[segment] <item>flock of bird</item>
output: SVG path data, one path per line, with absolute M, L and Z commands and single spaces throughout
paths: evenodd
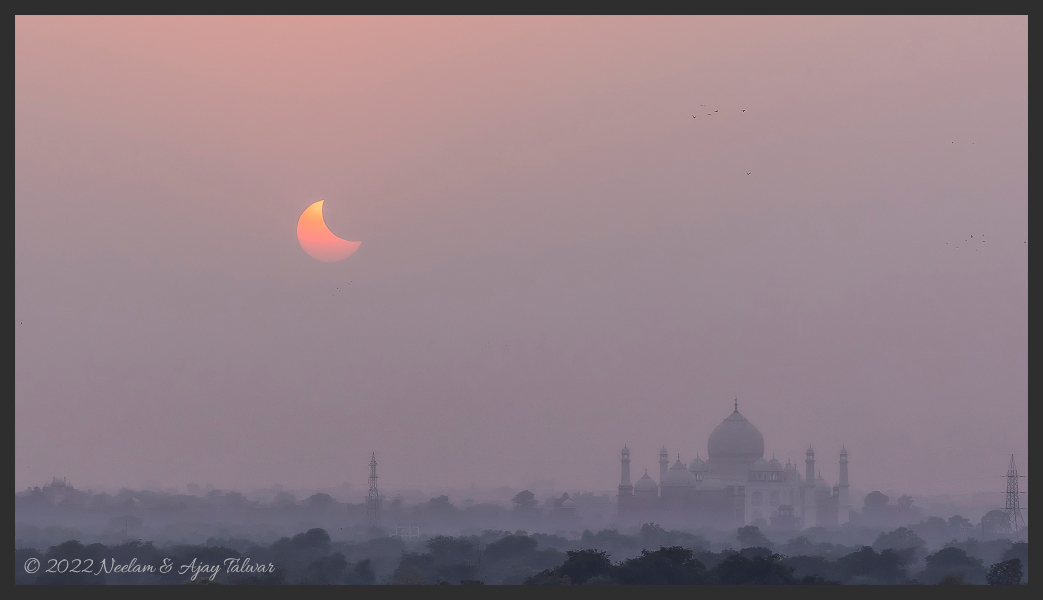
M 707 116 L 713 116 L 714 114 L 719 112 L 719 109 L 715 109 L 712 113 L 707 113 Z M 747 109 L 741 109 L 741 113 L 745 113 Z M 705 107 L 707 105 L 703 104 L 698 105 L 701 107 Z M 693 119 L 697 118 L 697 115 L 692 115 Z M 748 176 L 752 174 L 751 172 L 746 172 Z
M 978 242 L 985 243 L 984 234 L 980 234 Z M 971 235 L 963 241 L 966 243 L 970 243 L 973 239 L 973 235 Z M 953 244 L 957 250 L 960 246 Z M 1027 244 L 1027 239 L 1022 243 Z M 946 245 L 950 245 L 950 243 L 946 241 Z M 977 248 L 974 249 L 977 251 Z
M 713 116 L 714 113 L 718 113 L 720 109 L 716 109 L 711 113 L 707 113 L 707 116 Z M 707 105 L 703 104 L 698 105 L 701 107 L 705 107 Z M 741 109 L 742 113 L 746 112 L 746 109 Z M 697 118 L 697 115 L 693 115 L 692 114 L 693 118 Z
M 707 113 L 707 116 L 712 116 L 717 113 L 719 113 L 719 109 L 715 109 L 712 113 Z M 968 243 L 973 238 L 973 234 L 969 238 L 965 239 L 965 243 Z M 984 233 L 980 237 L 980 242 L 984 243 Z M 693 114 L 692 117 L 694 119 L 698 118 L 698 115 Z M 752 172 L 746 172 L 747 177 L 752 174 Z M 742 114 L 746 112 L 746 109 L 741 109 Z M 705 104 L 700 104 L 699 107 L 705 107 Z M 955 144 L 955 141 L 952 141 L 951 144 Z M 1022 243 L 1027 244 L 1027 240 Z M 960 246 L 954 246 L 958 249 Z M 947 241 L 946 243 L 948 246 L 949 244 Z M 972 146 L 974 143 L 972 141 Z M 977 251 L 977 248 L 974 249 Z
M 973 235 L 970 235 L 969 238 L 965 239 L 965 243 L 968 243 L 972 238 L 973 240 Z M 982 238 L 984 238 L 984 234 L 979 235 L 981 236 L 979 241 L 983 243 L 986 241 Z M 957 244 L 955 247 L 957 250 L 959 247 Z M 945 245 L 949 245 L 948 241 Z M 977 248 L 974 249 L 977 251 Z

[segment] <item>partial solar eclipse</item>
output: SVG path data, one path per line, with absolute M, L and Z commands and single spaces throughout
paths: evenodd
M 322 213 L 323 200 L 311 204 L 302 214 L 297 225 L 297 234 L 301 246 L 307 254 L 316 259 L 325 262 L 337 262 L 345 259 L 354 253 L 360 245 L 362 241 L 350 241 L 342 239 L 333 234 L 325 224 Z

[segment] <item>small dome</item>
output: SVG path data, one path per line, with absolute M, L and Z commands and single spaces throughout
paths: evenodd
M 768 462 L 762 458 L 755 460 L 751 468 L 752 471 L 768 471 L 769 467 Z
M 734 412 L 718 425 L 710 435 L 708 441 L 708 450 L 711 461 L 716 460 L 750 462 L 763 457 L 764 449 L 764 440 L 760 432 L 744 417 L 739 413 L 736 406 Z
M 815 486 L 817 490 L 829 490 L 831 489 L 827 482 L 821 475 L 820 472 L 815 481 Z
M 780 462 L 773 455 L 772 460 L 768 461 L 769 469 L 773 471 L 782 471 L 783 467 Z
M 663 485 L 668 486 L 679 486 L 688 485 L 692 480 L 691 475 L 683 463 L 678 458 L 674 465 L 669 468 L 662 481 Z
M 634 487 L 635 492 L 642 491 L 649 491 L 658 493 L 658 489 L 659 487 L 652 478 L 650 478 L 646 470 L 643 476 L 636 481 Z
M 785 466 L 785 470 L 788 471 L 796 471 L 796 467 L 788 460 Z
M 688 467 L 690 472 L 695 473 L 700 472 L 704 472 L 708 470 L 708 464 L 704 461 L 697 455 L 697 457 L 691 461 Z

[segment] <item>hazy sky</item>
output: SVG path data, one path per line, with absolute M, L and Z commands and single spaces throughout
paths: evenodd
M 733 398 L 765 437 L 766 455 L 799 461 L 811 443 L 825 478 L 834 483 L 841 444 L 850 451 L 852 486 L 926 493 L 1001 489 L 1011 453 L 1027 473 L 1027 16 L 1006 17 L 208 17 L 18 17 L 15 21 L 15 489 L 67 475 L 77 488 L 206 483 L 221 487 L 365 485 L 370 452 L 377 452 L 382 486 L 426 488 L 554 483 L 560 489 L 615 489 L 622 444 L 631 447 L 634 476 L 654 470 L 661 445 L 686 462 L 705 453 L 708 434 L 731 412 Z M 331 231 L 363 245 L 344 262 L 322 263 L 307 256 L 296 239 L 297 218 L 320 198 Z

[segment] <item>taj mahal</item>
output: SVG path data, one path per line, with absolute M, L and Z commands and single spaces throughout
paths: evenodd
M 672 466 L 665 445 L 660 452 L 658 483 L 646 472 L 632 484 L 630 473 L 630 449 L 624 445 L 621 461 L 621 479 L 617 495 L 619 516 L 624 519 L 644 519 L 651 518 L 680 525 L 705 525 L 728 528 L 750 524 L 775 529 L 787 530 L 840 525 L 848 522 L 850 511 L 847 450 L 841 449 L 839 457 L 839 482 L 832 487 L 815 471 L 815 451 L 809 446 L 805 455 L 805 472 L 803 477 L 789 460 L 785 466 L 773 456 L 769 461 L 764 459 L 765 441 L 757 428 L 739 413 L 736 398 L 734 411 L 715 428 L 708 438 L 706 461 L 698 455 L 685 466 L 679 454 Z

